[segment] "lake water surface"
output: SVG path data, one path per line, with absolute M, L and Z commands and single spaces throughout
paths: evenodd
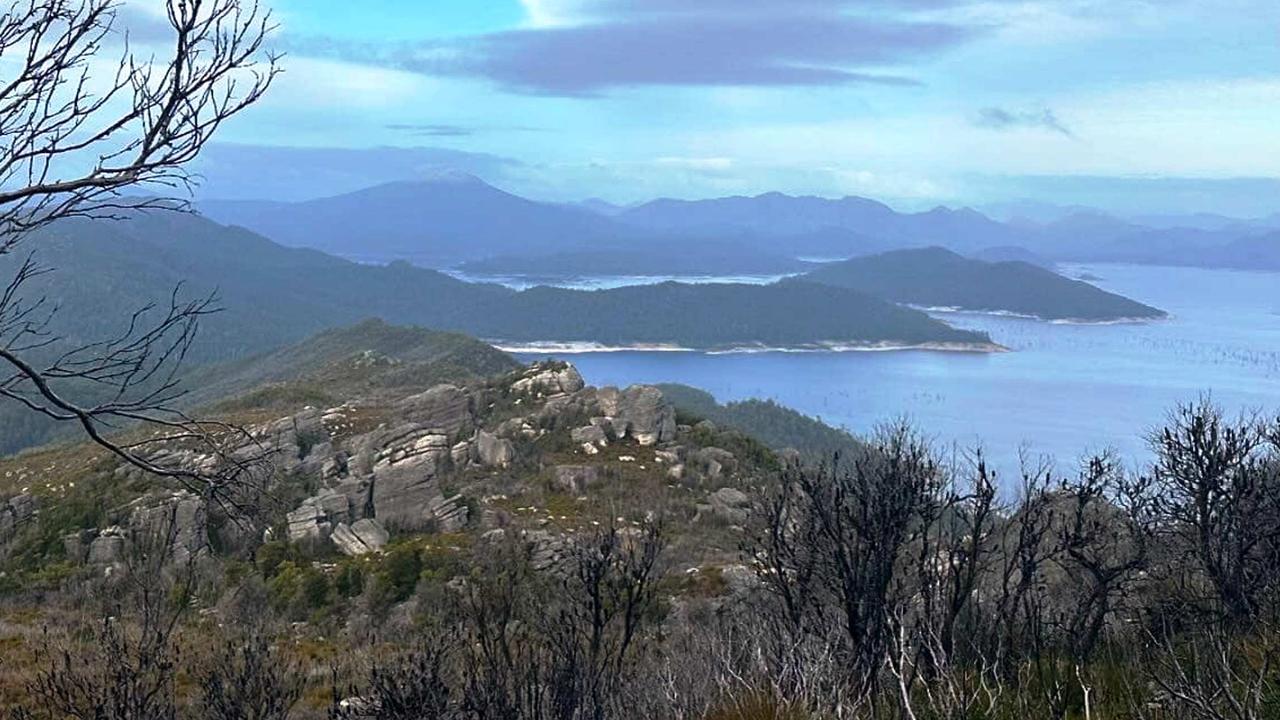
M 1232 412 L 1256 409 L 1280 414 L 1280 274 L 1140 266 L 1098 265 L 1067 268 L 1067 274 L 1090 273 L 1099 286 L 1169 311 L 1169 320 L 1149 324 L 1065 325 L 1022 319 L 964 314 L 938 315 L 958 326 L 983 330 L 1014 351 L 1000 355 L 912 351 L 710 354 L 691 352 L 611 352 L 568 355 L 592 385 L 677 382 L 704 388 L 722 401 L 767 397 L 860 434 L 887 420 L 908 416 L 941 445 L 967 447 L 980 443 L 1006 476 L 1016 469 L 1020 453 L 1052 456 L 1063 470 L 1086 453 L 1112 447 L 1134 463 L 1147 459 L 1143 434 L 1160 423 L 1171 407 L 1206 393 Z M 592 284 L 608 286 L 608 278 Z

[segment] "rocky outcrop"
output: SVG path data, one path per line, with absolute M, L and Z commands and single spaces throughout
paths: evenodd
M 446 533 L 456 533 L 465 528 L 470 516 L 470 510 L 463 497 L 459 496 L 455 496 L 448 498 L 440 497 L 432 501 L 426 509 L 426 514 L 430 528 L 435 532 Z
M 332 456 L 332 439 L 324 422 L 324 415 L 319 409 L 308 407 L 298 414 L 275 421 L 254 434 L 254 443 L 241 449 L 242 459 L 260 456 L 268 457 L 279 473 L 286 474 L 300 473 L 305 474 L 319 471 L 325 460 Z
M 726 487 L 718 490 L 710 495 L 709 501 L 712 512 L 717 516 L 731 523 L 739 525 L 745 523 L 749 516 L 751 503 L 751 499 L 746 493 L 734 488 Z
M 349 526 L 345 523 L 340 523 L 333 532 L 331 538 L 340 551 L 349 556 L 359 556 L 379 551 L 389 542 L 389 533 L 376 519 L 362 519 Z
M 168 545 L 172 562 L 183 565 L 192 557 L 208 551 L 209 545 L 207 508 L 204 500 L 190 492 L 183 490 L 163 495 L 145 497 L 132 503 L 128 524 L 128 535 L 135 542 L 145 542 L 153 545 L 162 543 Z
M 356 555 L 377 551 L 396 532 L 457 532 L 469 526 L 490 527 L 483 512 L 472 518 L 472 502 L 446 488 L 467 479 L 468 468 L 504 469 L 516 464 L 518 447 L 552 432 L 568 432 L 577 451 L 598 454 L 620 442 L 659 447 L 653 460 L 678 476 L 691 461 L 674 443 L 677 433 L 674 408 L 657 388 L 636 385 L 625 389 L 588 387 L 572 364 L 543 362 L 500 381 L 510 383 L 505 391 L 494 383 L 464 387 L 445 383 L 389 403 L 383 398 L 360 405 L 350 402 L 324 411 L 313 408 L 250 429 L 253 440 L 240 451 L 248 458 L 267 452 L 280 480 L 305 478 L 308 486 L 320 488 L 287 513 L 287 537 L 290 542 L 334 543 L 344 553 Z M 128 511 L 119 528 L 70 534 L 63 538 L 69 556 L 106 565 L 118 561 L 138 531 L 155 528 L 165 517 L 174 519 L 175 552 L 188 557 L 209 548 L 207 512 L 199 498 L 185 493 L 150 498 Z M 552 468 L 550 486 L 556 491 L 580 496 L 602 481 L 602 466 L 564 465 Z M 168 463 L 198 468 L 214 460 L 176 447 L 162 450 Z M 0 503 L 0 534 L 31 513 L 27 504 Z M 615 459 L 643 465 L 648 457 L 631 448 Z M 727 466 L 732 457 L 709 455 L 698 464 Z
M 512 383 L 511 389 L 514 394 L 538 399 L 569 395 L 584 389 L 585 383 L 579 372 L 572 365 L 561 363 L 544 363 L 531 366 L 522 376 Z

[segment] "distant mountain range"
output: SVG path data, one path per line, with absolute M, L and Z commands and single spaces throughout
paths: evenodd
M 1020 232 L 969 209 L 954 210 L 940 207 L 923 213 L 900 213 L 877 201 L 855 197 L 834 200 L 809 196 L 795 197 L 776 192 L 752 197 L 733 197 L 695 201 L 664 199 L 651 202 L 621 213 L 617 218 L 638 227 L 671 233 L 704 235 L 727 234 L 750 234 L 777 237 L 799 236 L 837 229 L 856 233 L 897 247 L 939 245 L 967 251 L 993 246 L 1019 244 L 1023 237 Z
M 451 174 L 424 181 L 395 182 L 328 198 L 301 202 L 211 201 L 200 204 L 203 212 L 219 222 L 242 226 L 290 247 L 310 247 L 357 261 L 382 263 L 401 258 L 422 267 L 445 268 L 469 262 L 473 271 L 487 266 L 496 274 L 513 274 L 523 262 L 534 276 L 557 264 L 573 275 L 639 263 L 651 275 L 741 274 L 745 265 L 755 274 L 780 274 L 792 271 L 795 259 L 842 259 L 900 249 L 938 246 L 985 260 L 1017 259 L 1048 266 L 1056 262 L 1123 262 L 1267 269 L 1280 267 L 1273 251 L 1280 218 L 1240 221 L 1215 216 L 1151 217 L 1146 225 L 1085 208 L 1005 207 L 1006 213 L 1024 209 L 1035 217 L 1011 216 L 1002 223 L 972 209 L 936 208 L 927 212 L 902 213 L 874 200 L 855 197 L 832 199 L 776 193 L 702 200 L 661 199 L 629 208 L 592 200 L 573 205 L 536 202 L 499 190 L 470 175 Z
M 928 248 L 893 252 L 830 264 L 802 276 L 807 281 L 857 289 L 890 301 L 918 306 L 985 312 L 1004 312 L 1050 320 L 1068 320 L 1094 322 L 1130 319 L 1155 319 L 1166 315 L 1163 311 L 1103 290 L 1083 281 L 1069 279 L 1039 266 L 1017 261 L 992 263 L 966 258 L 943 248 Z

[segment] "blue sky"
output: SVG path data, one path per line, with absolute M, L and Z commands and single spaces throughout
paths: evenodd
M 1107 205 L 1112 180 L 1179 179 L 1206 187 L 1200 210 L 1266 210 L 1266 195 L 1243 202 L 1217 180 L 1280 177 L 1280 4 L 1270 0 L 294 0 L 274 0 L 286 74 L 263 105 L 227 128 L 223 140 L 249 144 L 325 148 L 428 147 L 504 158 L 502 176 L 487 178 L 521 193 L 552 199 L 599 197 L 624 203 L 660 195 L 694 197 L 769 191 L 877 197 L 908 208 L 1046 196 L 1062 177 L 1077 178 L 1074 201 Z M 1092 197 L 1088 178 L 1101 178 Z

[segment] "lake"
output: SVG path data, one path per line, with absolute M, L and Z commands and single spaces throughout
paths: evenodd
M 914 351 L 709 354 L 693 352 L 630 352 L 582 353 L 569 356 L 592 385 L 677 382 L 704 388 L 722 401 L 765 397 L 859 434 L 884 422 L 903 417 L 911 419 L 939 444 L 949 448 L 969 448 L 979 443 L 1006 476 L 1017 470 L 1019 455 L 1052 457 L 1063 470 L 1088 453 L 1110 447 L 1134 463 L 1148 459 L 1143 437 L 1179 402 L 1193 401 L 1204 392 L 1232 413 L 1251 409 L 1280 413 L 1280 274 L 1144 266 L 1092 265 L 1064 268 L 1065 274 L 1097 276 L 1096 285 L 1169 311 L 1170 319 L 1149 324 L 1065 325 L 1015 318 L 953 313 L 937 315 L 955 325 L 985 331 L 1014 352 L 997 355 Z M 610 278 L 591 279 L 591 287 L 610 286 Z M 525 360 L 546 356 L 523 354 Z

